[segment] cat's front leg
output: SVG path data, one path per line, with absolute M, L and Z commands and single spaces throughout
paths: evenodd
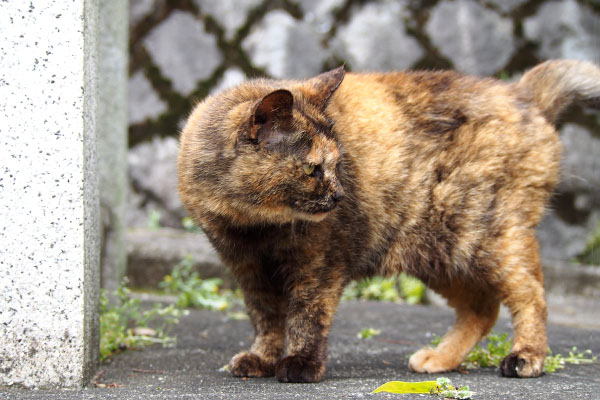
M 296 284 L 290 292 L 289 296 L 287 322 L 287 356 L 277 363 L 275 375 L 280 382 L 293 382 L 308 383 L 320 381 L 324 373 L 327 356 L 327 344 L 329 331 L 343 288 L 343 280 L 330 277 L 323 279 L 310 277 Z
M 233 375 L 241 377 L 268 377 L 274 375 L 276 362 L 282 357 L 285 344 L 285 298 L 281 292 L 256 276 L 246 276 L 245 279 L 240 279 L 240 284 L 242 288 L 247 311 L 255 331 L 255 339 L 250 349 L 240 352 L 231 359 L 229 367 Z

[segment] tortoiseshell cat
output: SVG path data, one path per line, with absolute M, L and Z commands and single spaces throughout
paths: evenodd
M 511 310 L 514 332 L 512 352 L 501 362 L 500 374 L 511 377 L 539 377 L 547 347 L 545 330 L 546 306 L 535 229 L 558 179 L 561 147 L 553 122 L 570 101 L 579 100 L 600 109 L 600 69 L 590 63 L 561 60 L 543 63 L 526 73 L 518 83 L 511 84 L 449 72 L 345 73 L 342 67 L 305 81 L 253 80 L 205 100 L 195 108 L 183 131 L 178 163 L 180 196 L 195 221 L 201 226 L 241 286 L 256 336 L 251 348 L 234 356 L 229 364 L 233 375 L 253 377 L 275 376 L 281 382 L 317 382 L 325 371 L 328 332 L 344 286 L 351 280 L 379 274 L 390 275 L 404 271 L 421 279 L 456 309 L 456 322 L 436 349 L 423 348 L 410 357 L 409 366 L 413 371 L 433 373 L 455 369 L 479 340 L 494 326 L 501 302 Z

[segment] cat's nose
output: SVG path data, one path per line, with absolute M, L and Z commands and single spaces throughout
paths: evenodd
M 345 196 L 345 195 L 344 191 L 340 189 L 341 190 L 337 190 L 333 193 L 332 198 L 336 203 L 341 201 Z

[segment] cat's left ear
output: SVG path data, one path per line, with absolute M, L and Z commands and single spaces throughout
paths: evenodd
M 264 142 L 271 143 L 280 141 L 285 134 L 285 126 L 292 120 L 293 100 L 293 96 L 291 92 L 285 89 L 281 89 L 270 93 L 257 102 L 253 109 L 253 114 L 250 120 L 250 129 L 249 138 L 259 143 Z
M 309 101 L 321 109 L 325 109 L 330 99 L 333 94 L 343 81 L 346 72 L 344 65 L 327 72 L 321 74 L 316 77 L 309 80 Z

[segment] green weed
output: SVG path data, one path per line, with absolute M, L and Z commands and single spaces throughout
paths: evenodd
M 510 73 L 504 70 L 502 70 L 497 74 L 497 78 L 503 81 L 511 81 L 512 79 L 512 77 Z
M 511 345 L 511 341 L 507 337 L 507 332 L 500 335 L 492 332 L 485 338 L 488 341 L 487 348 L 481 347 L 478 344 L 467 356 L 463 363 L 466 368 L 491 367 L 498 366 L 504 357 L 505 357 L 510 353 Z
M 162 282 L 159 283 L 159 288 L 163 289 L 167 294 L 172 294 L 177 296 L 177 306 L 182 308 L 195 307 L 213 310 L 224 310 L 229 308 L 240 300 L 230 291 L 224 291 L 219 288 L 223 283 L 222 279 L 218 278 L 202 279 L 194 268 L 194 261 L 189 255 L 185 259 L 175 266 L 171 274 L 164 277 Z
M 425 295 L 426 286 L 418 279 L 403 273 L 398 276 L 398 282 L 401 290 L 401 294 L 403 298 L 407 303 L 412 304 L 418 304 L 422 302 Z
M 487 348 L 482 347 L 478 344 L 466 357 L 461 366 L 468 369 L 472 369 L 480 367 L 498 367 L 502 359 L 510 354 L 512 344 L 506 333 L 498 334 L 492 332 L 484 339 L 488 341 Z M 568 364 L 580 364 L 593 362 L 598 358 L 592 355 L 591 349 L 583 352 L 578 351 L 574 346 L 566 358 L 560 354 L 553 354 L 550 348 L 548 348 L 548 354 L 545 359 L 543 371 L 547 373 L 552 373 Z M 430 344 L 436 346 L 442 341 L 439 336 L 435 335 Z
M 147 227 L 150 229 L 155 230 L 160 228 L 160 224 L 161 212 L 155 209 L 153 209 L 148 216 Z
M 202 230 L 195 223 L 190 217 L 184 217 L 182 220 L 182 226 L 185 231 L 192 232 L 201 232 Z
M 357 334 L 357 338 L 362 339 L 368 339 L 374 336 L 381 334 L 381 332 L 379 329 L 369 328 L 364 328 Z
M 470 391 L 469 386 L 465 385 L 458 388 L 451 385 L 451 380 L 445 377 L 441 377 L 436 379 L 437 387 L 431 390 L 431 394 L 434 394 L 444 399 L 470 399 L 474 394 L 474 392 Z
M 142 310 L 140 300 L 131 298 L 129 289 L 124 284 L 113 293 L 117 304 L 112 304 L 106 291 L 101 290 L 100 297 L 100 357 L 101 362 L 116 352 L 127 349 L 139 347 L 157 343 L 167 346 L 175 344 L 175 338 L 168 335 L 169 328 L 173 325 L 178 323 L 181 316 L 186 315 L 187 311 L 178 309 L 173 305 L 164 307 L 156 303 L 153 308 L 148 310 Z
M 398 301 L 401 299 L 397 284 L 396 279 L 392 278 L 374 277 L 372 278 L 367 278 L 360 281 L 354 281 L 349 284 L 343 292 L 342 299 L 346 300 L 355 299 L 389 301 Z
M 590 238 L 584 250 L 580 255 L 576 256 L 575 261 L 583 264 L 596 265 L 600 265 L 600 223 L 596 230 Z
M 556 370 L 564 368 L 565 364 L 576 364 L 591 363 L 597 360 L 597 357 L 592 355 L 592 353 L 589 349 L 583 352 L 578 351 L 577 347 L 574 346 L 567 357 L 564 357 L 560 354 L 553 355 L 551 350 L 548 348 L 548 354 L 545 360 L 544 365 L 544 372 L 551 373 L 555 372 Z
M 425 292 L 425 287 L 423 283 L 417 279 L 401 273 L 398 277 L 386 278 L 379 276 L 352 282 L 346 288 L 342 296 L 342 300 L 360 299 L 367 300 L 390 301 L 398 301 L 402 299 L 411 304 L 422 302 Z

